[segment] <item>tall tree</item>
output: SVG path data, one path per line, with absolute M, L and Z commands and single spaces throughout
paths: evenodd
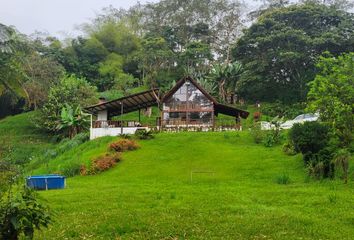
M 330 124 L 339 140 L 341 147 L 348 147 L 353 140 L 354 124 L 354 53 L 344 54 L 336 58 L 335 58 L 327 53 L 327 56 L 321 57 L 317 65 L 319 72 L 310 84 L 310 90 L 308 95 L 308 99 L 310 103 L 310 109 L 313 111 L 319 111 L 321 120 Z
M 354 15 L 331 7 L 311 3 L 309 4 L 294 5 L 286 8 L 280 8 L 264 13 L 249 29 L 245 30 L 244 36 L 238 41 L 233 51 L 234 58 L 242 62 L 245 71 L 241 78 L 239 85 L 240 93 L 246 98 L 257 100 L 280 100 L 290 102 L 300 101 L 305 99 L 308 89 L 307 83 L 314 79 L 316 72 L 315 63 L 319 55 L 325 51 L 329 51 L 335 55 L 354 50 Z

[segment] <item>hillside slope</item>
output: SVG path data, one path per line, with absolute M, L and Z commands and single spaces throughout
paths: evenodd
M 41 196 L 46 199 L 55 213 L 55 223 L 46 230 L 36 233 L 36 239 L 301 239 L 350 239 L 354 234 L 354 221 L 353 217 L 354 195 L 353 175 L 349 184 L 345 185 L 340 181 L 315 181 L 308 179 L 300 156 L 290 157 L 282 154 L 280 147 L 266 148 L 261 145 L 255 145 L 247 132 L 230 132 L 226 133 L 197 133 L 159 134 L 154 140 L 140 141 L 141 149 L 123 154 L 123 159 L 114 169 L 95 176 L 80 176 L 67 179 L 67 189 L 40 192 Z M 110 139 L 103 139 L 96 142 L 84 143 L 66 157 L 61 158 L 63 162 L 77 161 L 76 154 L 80 151 L 89 155 L 103 151 Z M 290 184 L 286 185 L 277 183 L 282 176 L 290 176 Z M 195 173 L 191 183 L 191 171 L 201 171 L 214 173 Z
M 4 158 L 8 161 L 19 164 L 23 164 L 28 162 L 35 156 L 42 153 L 47 149 L 53 146 L 50 139 L 47 135 L 40 132 L 35 127 L 33 123 L 34 112 L 25 113 L 9 117 L 0 120 L 0 157 Z

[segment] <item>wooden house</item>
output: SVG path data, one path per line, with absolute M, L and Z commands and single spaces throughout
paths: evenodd
M 194 80 L 190 77 L 185 77 L 177 82 L 174 87 L 161 97 L 158 89 L 153 89 L 111 101 L 101 102 L 95 105 L 85 108 L 86 111 L 92 114 L 91 129 L 90 133 L 91 139 L 103 136 L 109 135 L 113 136 L 121 134 L 132 134 L 139 129 L 148 129 L 155 128 L 159 130 L 177 131 L 182 130 L 200 131 L 236 129 L 240 131 L 241 125 L 241 118 L 247 118 L 249 114 L 248 112 L 229 106 L 220 103 L 207 92 Z M 153 124 L 145 125 L 141 124 L 140 119 L 140 110 L 153 106 L 158 106 L 160 115 Z M 127 113 L 138 111 L 138 120 L 123 120 L 122 116 Z M 219 114 L 228 115 L 234 117 L 226 124 L 216 119 Z M 119 120 L 112 120 L 112 118 L 118 116 Z

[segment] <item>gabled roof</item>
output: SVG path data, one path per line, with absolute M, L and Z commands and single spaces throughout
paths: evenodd
M 188 81 L 190 82 L 198 88 L 214 105 L 214 110 L 215 110 L 214 114 L 217 116 L 219 113 L 227 115 L 236 117 L 239 116 L 245 119 L 249 116 L 249 112 L 229 106 L 220 103 L 213 97 L 193 79 L 189 76 L 187 76 L 178 81 L 175 86 L 162 97 L 162 102 L 164 102 L 170 98 L 184 83 Z
M 193 79 L 189 76 L 188 76 L 179 80 L 173 88 L 165 94 L 162 98 L 162 102 L 164 102 L 170 98 L 184 83 L 188 81 L 190 82 L 198 88 L 209 100 L 215 104 L 216 103 L 217 103 L 216 99 L 214 98 L 207 92 Z
M 121 102 L 123 105 L 123 114 L 135 111 L 139 109 L 150 107 L 158 104 L 159 99 L 158 95 L 159 93 L 159 89 L 154 89 L 138 93 L 117 99 L 101 103 L 87 107 L 84 110 L 92 114 L 96 114 L 100 111 L 107 110 L 109 117 L 121 115 Z

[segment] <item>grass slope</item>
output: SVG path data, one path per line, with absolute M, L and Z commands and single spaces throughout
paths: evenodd
M 48 202 L 55 213 L 55 223 L 46 230 L 36 233 L 35 239 L 351 239 L 354 235 L 354 192 L 353 175 L 349 184 L 345 185 L 340 181 L 314 181 L 307 179 L 300 156 L 284 156 L 279 147 L 267 148 L 253 143 L 247 132 L 230 133 L 197 133 L 159 134 L 154 140 L 140 141 L 141 149 L 123 154 L 124 159 L 115 168 L 96 176 L 81 176 L 68 178 L 66 190 L 55 190 L 39 193 Z M 54 161 L 77 161 L 77 154 L 95 155 L 105 150 L 106 144 L 112 139 L 104 138 L 80 146 L 65 157 Z M 191 184 L 190 175 L 192 169 L 199 169 L 215 171 L 215 175 L 203 174 L 195 174 Z M 276 179 L 285 173 L 291 177 L 291 183 L 287 185 L 278 184 Z
M 48 148 L 52 147 L 53 145 L 50 141 L 49 137 L 38 131 L 32 123 L 32 119 L 35 113 L 34 112 L 31 112 L 8 117 L 4 119 L 0 120 L 0 157 L 2 157 L 9 161 L 20 164 L 28 162 L 34 156 L 42 153 Z

